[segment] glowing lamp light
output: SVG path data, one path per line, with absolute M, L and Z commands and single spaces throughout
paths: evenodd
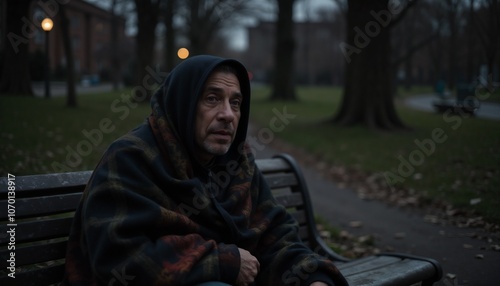
M 181 59 L 186 59 L 189 55 L 189 50 L 185 48 L 180 48 L 177 53 L 178 57 Z
M 41 23 L 42 29 L 47 32 L 51 31 L 51 30 L 53 27 L 53 21 L 49 18 L 45 18 Z

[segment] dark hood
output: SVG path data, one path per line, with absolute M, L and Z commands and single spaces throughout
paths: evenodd
M 250 85 L 246 68 L 239 62 L 235 60 L 206 55 L 201 55 L 189 58 L 184 61 L 173 69 L 166 79 L 163 85 L 153 96 L 151 101 L 151 105 L 154 111 L 156 108 L 156 116 L 166 117 L 173 132 L 181 144 L 186 147 L 186 151 L 191 158 L 194 158 L 195 143 L 194 134 L 197 102 L 202 92 L 207 78 L 216 67 L 222 64 L 227 64 L 233 67 L 237 72 L 237 76 L 239 80 L 243 101 L 241 107 L 241 114 L 236 135 L 232 145 L 226 156 L 231 159 L 237 159 L 240 155 L 238 151 L 246 138 L 247 128 L 249 119 L 250 97 Z

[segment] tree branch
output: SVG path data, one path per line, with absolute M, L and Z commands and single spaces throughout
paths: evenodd
M 406 53 L 397 59 L 391 62 L 392 67 L 393 66 L 397 66 L 402 63 L 408 59 L 416 52 L 436 39 L 440 34 L 439 29 L 438 30 L 426 38 L 409 48 L 406 52 Z
M 388 26 L 388 28 L 391 28 L 397 25 L 404 17 L 410 9 L 412 7 L 419 1 L 417 0 L 409 0 L 407 4 L 404 9 L 400 12 L 396 18 L 394 18 Z

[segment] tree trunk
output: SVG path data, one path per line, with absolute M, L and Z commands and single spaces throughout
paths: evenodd
M 190 11 L 188 28 L 189 27 L 188 35 L 190 43 L 190 54 L 195 55 L 206 54 L 211 45 L 211 41 L 215 38 L 217 31 L 219 31 L 221 23 L 224 19 L 216 15 L 218 5 L 222 5 L 226 1 L 218 1 L 211 3 L 206 3 L 210 1 L 190 0 L 188 4 Z
M 448 87 L 451 91 L 454 89 L 457 83 L 458 78 L 457 77 L 457 49 L 458 25 L 457 21 L 459 20 L 458 9 L 459 2 L 456 0 L 447 0 L 448 10 L 448 19 L 449 33 L 448 60 L 448 75 L 449 73 L 448 82 Z
M 467 67 L 466 71 L 467 75 L 466 77 L 468 82 L 473 82 L 475 74 L 474 69 L 474 60 L 475 56 L 473 52 L 475 47 L 476 43 L 474 32 L 475 32 L 474 25 L 474 10 L 475 0 L 469 0 L 468 9 L 468 15 L 467 36 L 467 52 L 466 56 L 467 62 Z
M 278 0 L 278 4 L 279 10 L 276 31 L 275 58 L 275 68 L 273 78 L 273 90 L 271 96 L 271 100 L 296 100 L 296 97 L 294 83 L 294 58 L 295 42 L 293 32 L 293 10 L 294 0 Z
M 66 61 L 66 75 L 67 93 L 66 106 L 71 107 L 76 107 L 77 105 L 75 85 L 75 73 L 73 52 L 70 34 L 69 29 L 70 24 L 66 13 L 66 9 L 64 5 L 59 6 L 60 12 L 62 39 L 65 53 Z
M 136 37 L 137 58 L 136 73 L 136 86 L 141 88 L 135 88 L 134 90 L 135 94 L 133 96 L 135 101 L 144 102 L 148 102 L 153 90 L 152 85 L 154 84 L 151 80 L 151 76 L 147 72 L 155 69 L 150 66 L 154 63 L 153 62 L 156 26 L 158 21 L 159 1 L 151 0 L 146 1 L 142 0 L 135 0 L 137 15 L 137 27 L 138 29 Z
M 493 83 L 493 73 L 495 72 L 494 68 L 497 55 L 499 50 L 500 42 L 498 36 L 500 32 L 500 1 L 496 0 L 489 0 L 488 3 L 488 13 L 489 11 L 488 20 L 487 31 L 489 42 L 486 48 L 486 53 L 488 73 L 487 81 L 488 83 L 488 90 L 492 91 L 494 90 Z
M 176 0 L 168 0 L 166 9 L 165 18 L 166 34 L 166 38 L 165 47 L 166 45 L 165 54 L 165 63 L 167 72 L 170 72 L 175 66 L 175 59 L 176 55 L 175 46 L 175 31 L 173 27 L 173 23 L 174 11 L 176 4 Z
M 33 96 L 33 92 L 31 82 L 29 63 L 29 53 L 28 46 L 29 42 L 34 35 L 36 27 L 29 19 L 29 9 L 31 0 L 19 0 L 17 1 L 9 1 L 3 5 L 7 5 L 5 24 L 6 24 L 5 37 L 2 41 L 4 46 L 2 74 L 0 82 L 0 93 L 4 94 Z
M 110 48 L 111 70 L 112 70 L 111 75 L 113 90 L 118 91 L 121 77 L 120 67 L 120 63 L 118 51 L 119 50 L 118 41 L 119 41 L 118 36 L 119 32 L 118 31 L 118 17 L 115 10 L 116 10 L 117 0 L 112 0 L 110 9 L 111 15 L 111 41 L 110 45 L 111 49 Z
M 347 42 L 342 48 L 347 60 L 344 93 L 340 108 L 333 120 L 336 124 L 347 126 L 359 124 L 376 129 L 393 130 L 405 128 L 396 112 L 392 96 L 393 90 L 391 63 L 391 34 L 388 24 L 383 25 L 375 21 L 369 11 L 388 11 L 388 0 L 350 0 L 347 18 Z

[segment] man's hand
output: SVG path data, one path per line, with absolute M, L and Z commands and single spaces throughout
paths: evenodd
M 255 278 L 260 270 L 260 264 L 258 260 L 252 255 L 247 250 L 239 248 L 240 260 L 240 271 L 236 281 L 236 285 L 240 286 L 241 285 L 248 285 L 254 282 Z
M 313 283 L 309 285 L 311 286 L 328 286 L 326 283 L 322 282 L 313 282 Z

